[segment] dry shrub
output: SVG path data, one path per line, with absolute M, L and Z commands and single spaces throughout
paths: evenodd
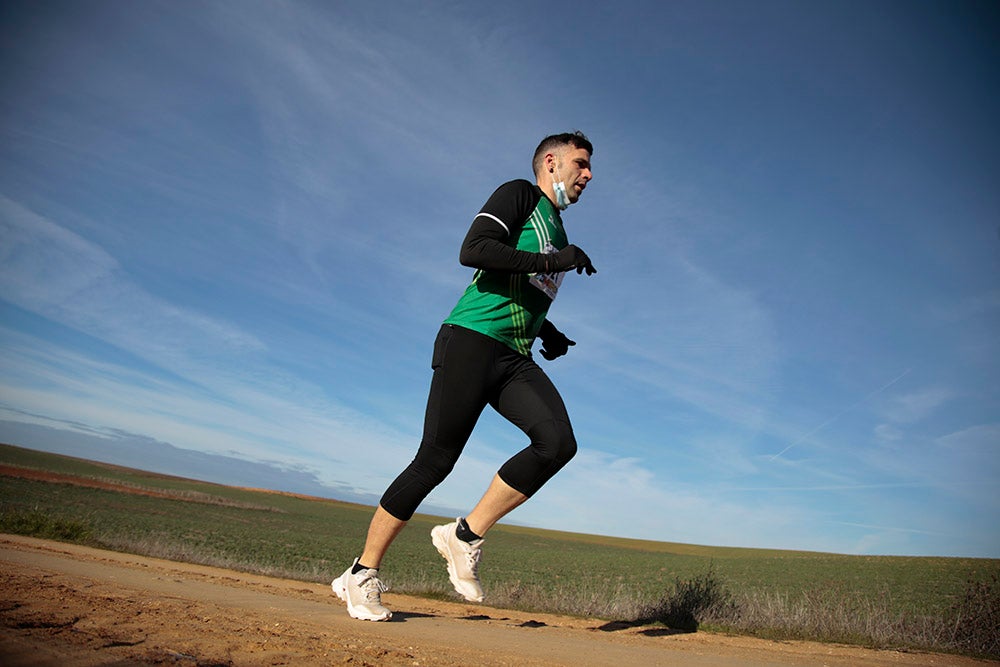
M 953 607 L 953 638 L 954 648 L 968 654 L 991 658 L 1000 658 L 1000 582 L 994 574 L 988 581 L 969 580 L 966 587 L 965 595 Z
M 675 579 L 672 589 L 660 600 L 648 608 L 636 621 L 644 623 L 660 623 L 672 629 L 693 632 L 697 631 L 700 622 L 733 615 L 735 610 L 731 595 L 723 583 L 711 567 L 706 573 L 687 580 Z

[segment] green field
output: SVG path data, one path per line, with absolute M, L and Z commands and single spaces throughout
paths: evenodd
M 997 657 L 1000 560 L 988 559 L 849 556 L 819 553 L 710 547 L 611 538 L 499 525 L 489 535 L 480 571 L 490 605 L 571 614 L 621 622 L 668 621 L 671 617 L 649 611 L 695 594 L 693 610 L 701 628 L 767 636 L 853 642 L 869 645 L 940 649 Z M 0 464 L 31 470 L 43 470 L 120 487 L 116 490 L 83 487 L 78 484 L 27 479 L 16 473 L 0 476 L 0 531 L 39 535 L 119 550 L 324 583 L 342 572 L 360 552 L 372 507 L 240 489 L 121 468 L 4 445 L 0 447 Z M 418 514 L 394 545 L 382 568 L 383 577 L 396 592 L 445 597 L 453 596 L 443 564 L 429 541 L 429 529 L 442 519 Z M 136 491 L 158 491 L 161 497 L 140 496 Z

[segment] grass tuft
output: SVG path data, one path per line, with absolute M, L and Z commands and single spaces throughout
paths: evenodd
M 89 526 L 79 521 L 54 518 L 37 511 L 0 511 L 0 532 L 15 534 L 39 538 L 80 543 L 87 543 L 92 541 L 92 532 Z

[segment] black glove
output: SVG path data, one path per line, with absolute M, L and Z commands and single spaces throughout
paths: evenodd
M 542 341 L 541 355 L 546 359 L 550 361 L 567 353 L 569 347 L 577 344 L 550 325 L 544 326 L 538 335 Z
M 558 271 L 566 271 L 575 268 L 579 275 L 585 270 L 588 276 L 597 272 L 586 253 L 579 247 L 571 244 L 553 254 L 554 269 Z

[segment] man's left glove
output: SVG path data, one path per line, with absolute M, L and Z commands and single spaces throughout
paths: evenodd
M 539 332 L 539 337 L 542 342 L 541 355 L 546 359 L 551 361 L 567 353 L 569 347 L 577 344 L 569 339 L 546 320 Z

